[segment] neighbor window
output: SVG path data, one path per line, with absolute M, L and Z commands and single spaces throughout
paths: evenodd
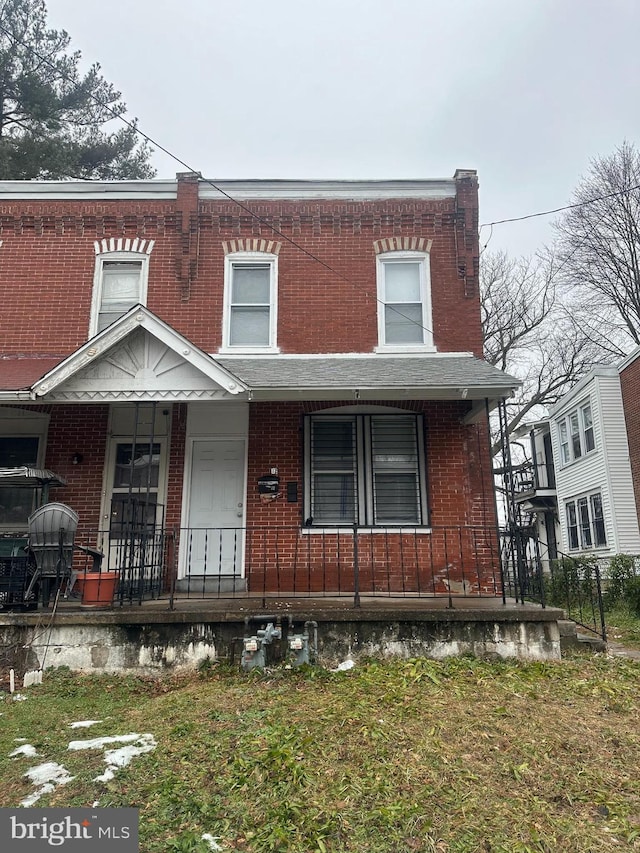
M 587 403 L 572 411 L 558 421 L 560 452 L 562 464 L 567 464 L 579 458 L 595 449 L 595 441 L 591 405 Z
M 91 336 L 103 330 L 137 304 L 145 304 L 147 295 L 148 255 L 144 253 L 124 252 L 115 252 L 97 256 L 94 284 L 94 292 L 90 332 Z
M 607 546 L 603 510 L 602 498 L 600 493 L 594 493 L 565 503 L 569 550 L 585 550 Z
M 361 526 L 416 526 L 425 524 L 427 519 L 426 504 L 425 470 L 422 417 L 413 415 L 323 415 L 307 416 L 305 423 L 305 452 L 306 462 L 305 517 L 308 526 L 356 525 Z
M 378 329 L 379 345 L 381 349 L 433 348 L 433 339 L 431 313 L 429 257 L 427 253 L 403 252 L 400 251 L 377 255 Z
M 223 349 L 235 349 L 245 351 L 253 351 L 276 350 L 276 340 L 277 259 L 275 255 L 248 252 L 227 255 L 225 262 L 225 309 L 223 339 Z
M 13 527 L 20 529 L 25 528 L 29 516 L 35 507 L 35 489 L 27 487 L 3 486 L 0 478 L 0 527 L 5 529 Z M 0 468 L 36 467 L 38 463 L 40 438 L 36 436 L 17 436 L 0 436 Z

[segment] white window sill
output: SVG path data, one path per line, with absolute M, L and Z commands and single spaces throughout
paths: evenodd
M 270 347 L 266 346 L 262 347 L 241 347 L 237 347 L 220 347 L 217 351 L 219 355 L 237 355 L 239 356 L 261 354 L 280 354 L 280 347 Z
M 425 534 L 430 534 L 433 530 L 429 527 L 405 527 L 391 526 L 389 527 L 359 527 L 355 529 L 358 534 L 412 534 L 416 533 Z M 302 527 L 299 532 L 303 535 L 312 535 L 339 534 L 352 536 L 354 532 L 354 527 Z
M 568 553 L 570 557 L 586 557 L 611 550 L 611 546 L 607 545 L 600 545 L 596 546 L 581 549 L 580 548 L 574 549 L 570 548 Z
M 597 453 L 597 447 L 592 450 L 588 451 L 579 457 L 561 463 L 561 469 L 564 470 L 585 460 L 592 457 L 593 455 Z
M 387 354 L 396 353 L 437 353 L 437 347 L 430 345 L 409 345 L 405 346 L 397 345 L 382 345 L 374 347 L 374 352 Z

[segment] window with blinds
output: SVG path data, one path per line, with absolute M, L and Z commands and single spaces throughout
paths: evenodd
M 241 252 L 227 255 L 225 259 L 225 305 L 222 349 L 248 352 L 275 351 L 277 332 L 276 318 L 277 298 L 277 257 L 268 253 L 258 252 Z
M 307 417 L 305 428 L 307 473 L 305 496 L 305 517 L 312 526 L 342 525 L 375 526 L 417 526 L 425 524 L 427 518 L 422 417 L 412 415 L 317 415 Z
M 242 345 L 269 346 L 270 340 L 271 286 L 270 282 L 271 274 L 270 264 L 233 264 L 232 272 L 229 330 L 229 345 L 234 346 Z
M 96 255 L 96 260 L 89 332 L 89 338 L 105 329 L 125 314 L 137 304 L 145 305 L 147 298 L 149 263 L 149 252 L 131 251 L 122 249 L 105 251 Z
M 142 263 L 138 261 L 129 262 L 119 261 L 104 261 L 102 268 L 102 281 L 101 296 L 97 330 L 100 331 L 122 316 L 132 307 L 142 301 L 141 296 L 141 283 Z
M 378 325 L 379 349 L 433 349 L 432 315 L 431 306 L 429 254 L 425 252 L 395 251 L 377 256 Z

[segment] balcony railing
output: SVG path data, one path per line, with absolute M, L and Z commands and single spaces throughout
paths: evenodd
M 514 491 L 517 497 L 521 497 L 535 493 L 539 491 L 548 490 L 552 491 L 556 489 L 555 472 L 553 466 L 542 463 L 534 463 L 528 462 L 513 471 L 513 483 Z

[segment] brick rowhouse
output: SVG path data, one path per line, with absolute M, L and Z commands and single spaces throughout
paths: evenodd
M 4 410 L 19 407 L 48 415 L 43 464 L 66 477 L 68 485 L 54 496 L 77 509 L 85 530 L 98 530 L 104 517 L 111 404 L 150 400 L 154 389 L 66 396 L 32 391 L 51 369 L 78 353 L 88 340 L 96 274 L 96 250 L 107 245 L 122 253 L 137 240 L 154 241 L 148 256 L 147 308 L 162 322 L 213 359 L 222 359 L 226 255 L 241 250 L 277 255 L 277 344 L 279 357 L 341 355 L 336 371 L 353 355 L 378 356 L 378 296 L 375 257 L 428 247 L 434 348 L 446 368 L 445 354 L 468 353 L 483 359 L 478 284 L 478 197 L 475 171 L 458 171 L 453 179 L 410 190 L 399 181 L 351 189 L 350 182 L 328 182 L 311 191 L 282 182 L 269 198 L 270 183 L 257 181 L 250 192 L 229 183 L 228 192 L 240 196 L 241 205 L 219 195 L 195 174 L 180 174 L 177 181 L 65 186 L 58 189 L 18 183 L 0 200 L 0 292 L 3 298 L 0 382 Z M 416 540 L 397 530 L 357 537 L 363 585 L 422 591 L 463 588 L 498 594 L 496 522 L 486 416 L 480 401 L 470 399 L 463 378 L 438 400 L 433 390 L 422 399 L 370 394 L 361 410 L 422 413 L 424 426 L 425 481 L 428 527 Z M 291 585 L 310 590 L 352 586 L 353 531 L 323 533 L 306 530 L 302 497 L 306 475 L 302 435 L 304 415 L 328 409 L 354 411 L 358 395 L 324 397 L 305 390 L 281 399 L 263 399 L 249 389 L 244 404 L 249 408 L 246 438 L 246 505 L 242 524 L 248 531 L 244 557 L 249 590 Z M 175 529 L 189 527 L 190 447 L 205 434 L 188 425 L 200 398 L 180 396 L 179 389 L 156 394 L 170 424 L 163 465 L 164 524 Z M 274 467 L 282 484 L 296 484 L 297 500 L 260 501 L 256 481 Z M 83 455 L 81 466 L 70 462 L 79 449 Z M 231 357 L 223 365 L 233 372 Z

